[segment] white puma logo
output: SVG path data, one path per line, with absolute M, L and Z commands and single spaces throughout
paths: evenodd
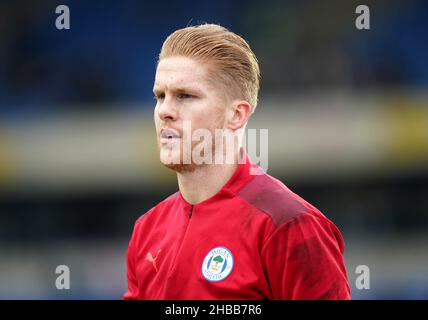
M 157 273 L 158 271 L 158 269 L 156 265 L 156 260 L 158 256 L 161 251 L 161 249 L 159 249 L 155 257 L 154 258 L 151 252 L 148 252 L 145 259 L 152 263 L 154 268 Z

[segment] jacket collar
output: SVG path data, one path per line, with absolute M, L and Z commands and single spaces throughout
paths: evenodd
M 215 194 L 209 198 L 201 202 L 194 205 L 192 205 L 198 207 L 207 205 L 225 198 L 229 198 L 234 196 L 237 193 L 257 175 L 263 174 L 263 170 L 256 164 L 252 163 L 250 158 L 244 148 L 240 148 L 240 161 L 233 175 L 229 179 L 223 187 Z M 183 208 L 187 211 L 193 206 L 185 200 L 179 191 L 179 198 L 182 204 Z

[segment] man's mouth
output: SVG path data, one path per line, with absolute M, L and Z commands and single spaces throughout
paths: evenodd
M 176 142 L 179 138 L 180 140 L 180 136 L 177 131 L 176 131 L 172 129 L 162 129 L 160 135 L 160 143 L 163 144 L 167 144 Z

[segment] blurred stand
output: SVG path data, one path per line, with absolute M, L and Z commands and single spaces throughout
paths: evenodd
M 424 1 L 379 1 L 371 5 L 371 31 L 357 31 L 354 26 L 356 2 L 334 0 L 327 2 L 306 1 L 223 1 L 214 3 L 190 1 L 188 6 L 142 1 L 112 1 L 68 2 L 72 17 L 71 30 L 58 32 L 54 26 L 56 2 L 9 1 L 0 3 L 0 191 L 0 298 L 48 299 L 52 298 L 119 299 L 125 289 L 125 253 L 134 222 L 142 214 L 177 189 L 175 174 L 159 164 L 153 118 L 152 88 L 157 54 L 165 36 L 177 28 L 205 21 L 220 23 L 248 39 L 260 61 L 262 73 L 261 101 L 247 128 L 269 130 L 269 172 L 318 208 L 340 228 L 346 241 L 346 260 L 353 297 L 357 299 L 428 299 L 428 213 L 428 44 L 425 39 L 428 28 L 428 3 Z M 55 267 L 64 264 L 71 269 L 71 291 L 60 291 L 55 288 Z M 355 284 L 359 264 L 370 267 L 370 290 L 358 290 Z

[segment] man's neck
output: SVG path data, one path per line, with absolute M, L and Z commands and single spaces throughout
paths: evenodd
M 192 172 L 178 173 L 177 174 L 179 189 L 184 199 L 191 204 L 197 204 L 209 198 L 219 192 L 222 188 L 233 175 L 237 168 L 237 163 L 233 164 L 214 164 L 201 166 Z

